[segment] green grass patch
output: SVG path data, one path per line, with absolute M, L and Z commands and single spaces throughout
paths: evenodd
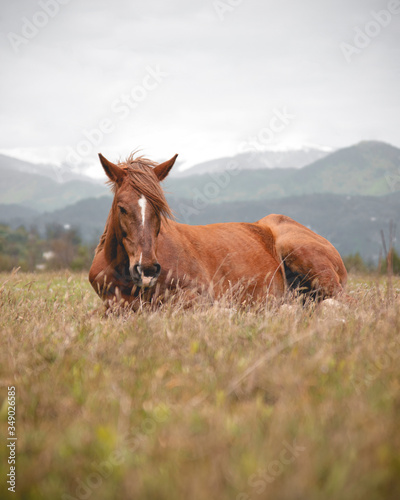
M 186 310 L 170 308 L 157 312 L 146 311 L 105 318 L 99 310 L 100 302 L 83 274 L 60 273 L 0 275 L 0 431 L 0 498 L 41 499 L 192 499 L 245 500 L 261 498 L 292 499 L 400 499 L 400 279 L 394 279 L 390 289 L 385 278 L 365 275 L 350 279 L 348 290 L 355 301 L 351 306 L 339 303 L 311 308 L 292 303 L 282 308 L 239 311 L 216 304 Z M 7 492 L 7 386 L 15 385 L 17 396 L 17 470 L 15 495 Z

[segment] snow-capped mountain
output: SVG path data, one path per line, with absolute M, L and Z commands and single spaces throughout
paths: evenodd
M 206 173 L 222 171 L 226 169 L 229 164 L 236 163 L 241 170 L 252 170 L 282 168 L 291 168 L 298 169 L 310 164 L 324 157 L 333 152 L 332 148 L 310 145 L 306 145 L 301 147 L 291 149 L 287 148 L 277 147 L 262 151 L 255 150 L 251 150 L 229 157 L 214 159 L 194 165 L 184 170 L 172 172 L 175 177 L 184 177 L 194 175 L 201 175 Z

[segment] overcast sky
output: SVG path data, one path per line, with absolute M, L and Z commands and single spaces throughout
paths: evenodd
M 399 147 L 400 13 L 380 14 L 380 25 L 371 11 L 387 10 L 394 0 L 265 0 L 224 0 L 220 1 L 156 0 L 139 1 L 125 0 L 52 0 L 7 2 L 1 0 L 1 97 L 0 150 L 41 157 L 75 160 L 93 164 L 99 151 L 114 160 L 140 147 L 151 158 L 166 159 L 179 152 L 181 160 L 192 164 L 204 159 L 235 154 L 257 138 L 257 148 L 308 144 L 341 147 L 366 139 L 383 140 Z M 91 145 L 84 133 L 101 127 L 103 138 L 92 132 Z M 370 33 L 369 39 L 357 34 L 356 28 Z M 51 17 L 43 12 L 45 3 L 53 13 Z

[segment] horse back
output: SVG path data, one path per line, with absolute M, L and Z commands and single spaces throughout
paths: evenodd
M 273 233 L 269 228 L 250 223 L 220 223 L 201 226 L 191 226 L 170 221 L 168 225 L 160 234 L 158 253 L 161 265 L 165 264 L 165 268 L 170 269 L 176 268 L 176 274 L 183 273 L 191 280 L 201 280 L 205 284 L 213 283 L 214 289 L 220 291 L 216 294 L 225 292 L 227 284 L 243 282 L 255 282 L 260 295 L 265 284 L 273 295 L 280 296 L 284 293 L 285 283 L 283 268 L 276 250 Z

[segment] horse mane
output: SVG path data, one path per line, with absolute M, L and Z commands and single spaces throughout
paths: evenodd
M 120 167 L 126 171 L 131 188 L 140 196 L 144 196 L 164 222 L 173 217 L 172 211 L 168 204 L 159 180 L 154 173 L 154 168 L 159 164 L 142 156 L 136 156 L 132 152 L 126 160 L 117 164 Z M 111 223 L 112 208 L 108 215 L 104 231 L 96 248 L 95 255 L 103 248 L 106 240 L 107 230 Z M 115 193 L 117 186 L 113 181 L 110 180 L 106 183 L 111 186 L 112 192 Z

